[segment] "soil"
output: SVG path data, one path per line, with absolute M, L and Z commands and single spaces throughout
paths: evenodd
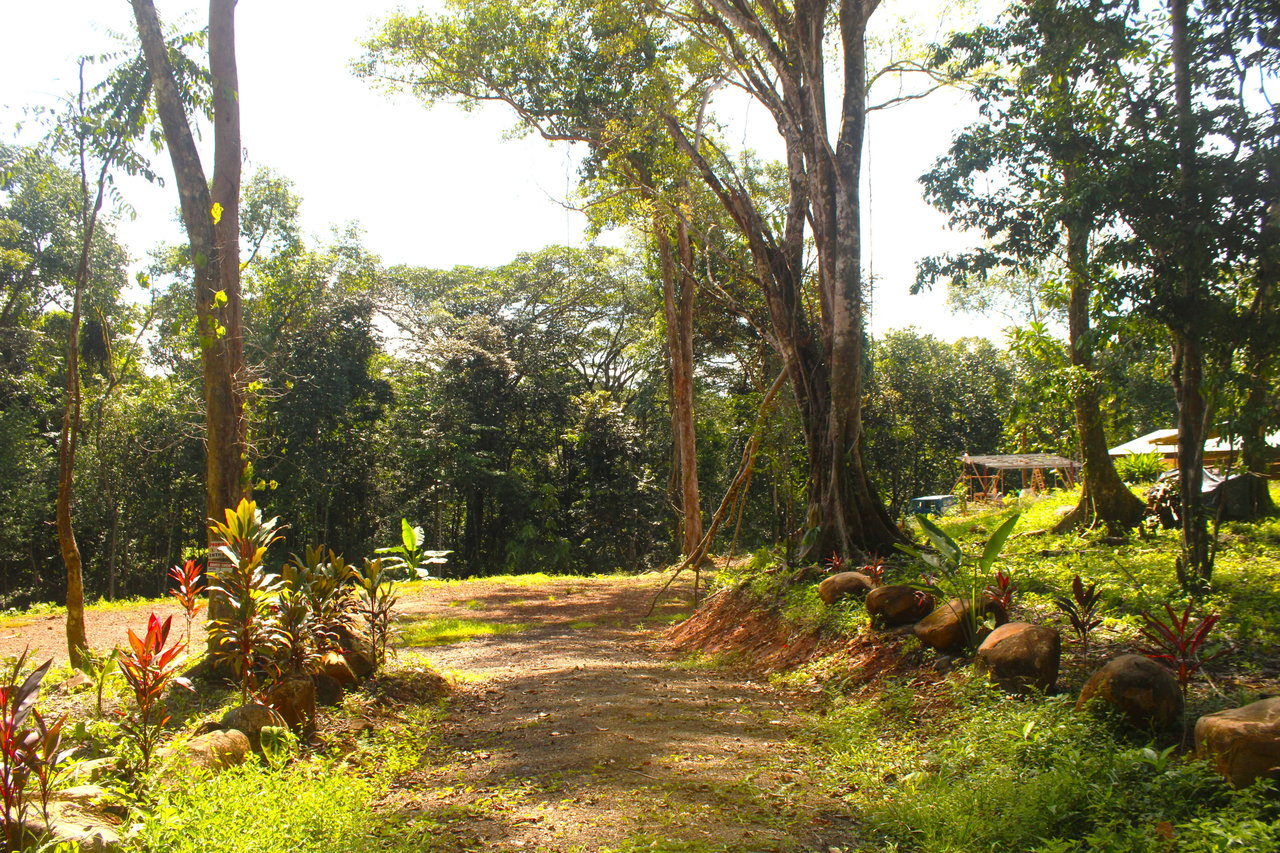
M 145 634 L 148 617 L 153 611 L 160 620 L 172 617 L 171 638 L 186 638 L 186 616 L 178 604 L 136 604 L 114 603 L 85 609 L 86 636 L 93 650 L 100 653 L 109 652 L 114 645 L 128 645 L 127 632 L 131 629 L 140 636 Z M 42 662 L 52 657 L 55 669 L 67 663 L 66 613 L 58 612 L 52 614 L 7 616 L 0 618 L 0 660 L 21 654 L 25 649 L 29 650 L 29 663 Z M 200 613 L 192 624 L 192 648 L 201 648 L 205 641 L 203 626 L 204 613 Z
M 422 850 L 437 851 L 847 851 L 866 848 L 845 808 L 822 789 L 810 772 L 811 758 L 804 745 L 805 709 L 815 696 L 776 688 L 738 671 L 692 662 L 668 640 L 671 625 L 690 613 L 690 587 L 676 584 L 649 618 L 645 614 L 665 575 L 561 579 L 506 584 L 481 580 L 435 585 L 401 596 L 401 622 L 444 616 L 523 626 L 520 630 L 426 649 L 402 649 L 391 667 L 412 672 L 420 654 L 453 683 L 436 741 L 421 758 L 418 769 L 400 777 L 378 802 L 379 817 Z M 0 622 L 0 655 L 14 654 L 29 644 L 63 659 L 62 615 L 12 618 Z M 107 646 L 144 627 L 149 606 L 90 610 L 86 615 L 87 636 Z M 185 632 L 185 617 L 177 607 L 157 610 L 161 619 L 174 613 L 174 633 Z M 192 643 L 203 642 L 197 626 Z
M 689 588 L 674 588 L 647 620 L 644 615 L 663 577 L 552 580 L 532 587 L 501 587 L 473 581 L 404 604 L 407 615 L 466 616 L 530 626 L 523 631 L 424 650 L 431 663 L 457 683 L 442 734 L 443 763 L 425 767 L 386 795 L 384 805 L 406 816 L 406 829 L 422 831 L 425 850 L 645 850 L 822 851 L 855 849 L 855 830 L 839 803 L 819 791 L 807 772 L 801 709 L 807 698 L 724 669 L 686 663 L 666 639 L 667 626 L 688 613 Z

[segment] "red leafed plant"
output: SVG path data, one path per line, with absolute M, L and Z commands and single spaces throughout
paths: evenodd
M 825 562 L 827 572 L 833 574 L 843 571 L 844 560 L 837 551 L 833 551 L 832 555 Z
M 184 609 L 186 620 L 186 643 L 190 645 L 191 635 L 191 623 L 204 606 L 199 599 L 205 589 L 201 576 L 201 570 L 198 562 L 194 559 L 188 559 L 183 566 L 172 566 L 167 574 L 175 581 L 176 587 L 169 592 Z
M 32 715 L 35 725 L 35 738 L 32 755 L 28 758 L 31 772 L 35 774 L 39 792 L 42 814 L 46 828 L 51 825 L 48 806 L 58 772 L 61 767 L 76 750 L 72 749 L 62 749 L 62 731 L 69 717 L 65 714 L 51 723 L 47 722 L 38 710 L 33 710 Z
M 1013 597 L 1018 588 L 1012 581 L 1011 573 L 1001 570 L 997 570 L 995 576 L 995 582 L 984 590 L 984 594 L 988 600 L 999 603 L 1007 614 L 1010 610 Z
M 868 554 L 867 563 L 860 568 L 861 572 L 868 576 L 874 587 L 878 587 L 882 585 L 884 576 L 886 559 L 876 554 Z
M 145 637 L 139 638 L 131 628 L 128 632 L 129 646 L 119 657 L 120 668 L 134 695 L 137 708 L 120 727 L 137 749 L 140 757 L 139 768 L 144 775 L 147 771 L 162 729 L 170 718 L 164 706 L 163 693 L 171 683 L 191 689 L 189 682 L 177 674 L 185 659 L 182 653 L 186 645 L 177 643 L 166 648 L 172 617 L 167 618 L 162 624 L 153 612 L 149 617 Z
M 33 712 L 41 681 L 50 668 L 52 660 L 47 661 L 19 682 L 20 673 L 27 661 L 28 653 L 25 649 L 14 662 L 0 685 L 0 792 L 5 850 L 24 850 L 25 820 L 31 806 L 27 788 L 33 766 L 39 762 L 41 738 L 37 731 L 26 725 Z
M 1096 583 L 1085 586 L 1080 574 L 1075 574 L 1072 583 L 1072 597 L 1056 597 L 1055 602 L 1061 611 L 1066 615 L 1079 639 L 1083 650 L 1087 652 L 1091 634 L 1103 621 L 1098 611 L 1102 602 L 1102 594 Z
M 1203 656 L 1205 643 L 1219 619 L 1219 614 L 1210 613 L 1195 625 L 1191 623 L 1192 604 L 1188 604 L 1180 617 L 1167 602 L 1165 608 L 1169 618 L 1168 623 L 1144 610 L 1141 615 L 1145 623 L 1141 634 L 1153 644 L 1141 650 L 1149 657 L 1164 663 L 1172 669 L 1185 698 L 1190 681 L 1203 664 L 1220 657 L 1226 650 L 1220 650 Z

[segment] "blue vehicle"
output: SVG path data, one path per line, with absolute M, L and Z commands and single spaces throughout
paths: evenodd
M 950 494 L 919 497 L 912 499 L 910 503 L 910 513 L 917 514 L 940 516 L 957 503 L 957 496 Z

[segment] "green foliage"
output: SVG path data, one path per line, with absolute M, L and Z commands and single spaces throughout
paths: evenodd
M 375 791 L 374 783 L 325 762 L 296 763 L 279 772 L 254 762 L 212 774 L 193 774 L 172 785 L 156 786 L 154 804 L 135 816 L 142 825 L 135 843 L 138 849 L 158 853 L 196 853 L 213 849 L 236 853 L 280 853 L 305 849 L 316 853 L 384 850 L 383 841 L 370 837 L 369 822 Z
M 284 565 L 282 572 L 283 585 L 293 593 L 304 597 L 310 617 L 310 633 L 318 647 L 323 650 L 335 647 L 338 627 L 348 619 L 352 608 L 352 590 L 348 583 L 350 568 L 341 556 L 323 546 L 305 547 L 302 558 L 293 554 Z
M 868 381 L 869 401 L 866 416 L 866 460 L 895 518 L 905 511 L 912 497 L 951 492 L 961 473 L 959 458 L 965 454 L 995 453 L 999 450 L 1016 367 L 1009 355 L 982 339 L 961 339 L 952 345 L 909 329 L 889 332 L 871 343 L 872 373 Z
M 1234 832 L 1264 850 L 1276 843 L 1276 806 L 1258 790 L 1234 791 L 1206 766 L 1117 740 L 1105 725 L 1073 712 L 1071 696 L 1029 702 L 1001 695 L 976 679 L 950 685 L 954 708 L 926 727 L 902 726 L 903 715 L 919 714 L 918 703 L 935 702 L 902 683 L 840 705 L 819 723 L 815 734 L 824 753 L 818 768 L 844 795 L 847 805 L 864 819 L 876 844 L 928 851 L 1041 850 L 1157 851 L 1169 849 L 1160 827 L 1165 824 L 1177 835 L 1179 850 L 1223 850 L 1222 839 Z
M 375 671 L 385 663 L 387 645 L 389 640 L 394 606 L 398 598 L 395 592 L 395 580 L 384 568 L 382 558 L 372 559 L 365 558 L 362 568 L 350 567 L 349 576 L 355 583 L 358 593 L 356 611 L 367 627 L 373 646 Z
M 411 526 L 406 518 L 401 518 L 401 545 L 375 549 L 375 554 L 389 556 L 388 568 L 394 570 L 403 568 L 408 571 L 411 578 L 416 575 L 417 579 L 426 580 L 433 579 L 428 566 L 437 565 L 443 566 L 452 550 L 424 550 L 425 536 L 423 528 Z
M 1126 484 L 1147 484 L 1154 483 L 1159 476 L 1167 470 L 1164 461 L 1163 455 L 1156 450 L 1148 453 L 1130 454 L 1116 458 L 1115 465 L 1118 474 Z
M 273 770 L 280 771 L 294 756 L 298 750 L 298 738 L 288 726 L 263 726 L 260 733 L 260 739 L 263 755 L 269 767 Z
M 211 573 L 210 592 L 225 601 L 226 613 L 211 616 L 208 625 L 211 658 L 218 664 L 228 667 L 239 682 L 243 701 L 247 701 L 260 687 L 263 668 L 272 670 L 280 649 L 286 645 L 289 637 L 280 626 L 277 608 L 282 585 L 279 576 L 264 570 L 263 560 L 270 545 L 278 539 L 278 517 L 265 521 L 255 502 L 243 499 L 235 509 L 226 508 L 226 522 L 210 520 L 210 530 L 216 541 L 216 550 L 226 561 L 225 568 Z
M 1016 512 L 1005 520 L 984 544 L 980 557 L 967 554 L 961 545 L 925 515 L 917 515 L 916 520 L 936 551 L 926 551 L 911 545 L 897 545 L 899 549 L 925 566 L 927 586 L 934 587 L 941 583 L 941 589 L 947 597 L 969 602 L 966 613 L 970 623 L 966 632 L 967 643 L 976 644 L 984 612 L 982 591 L 984 583 L 1000 586 L 999 579 L 991 576 L 991 571 L 1005 544 L 1018 522 L 1019 516 Z
M 120 646 L 114 646 L 109 653 L 99 653 L 90 648 L 82 658 L 82 672 L 94 682 L 96 717 L 101 718 L 104 712 L 103 703 L 105 694 L 112 675 L 117 671 L 117 663 L 122 653 Z

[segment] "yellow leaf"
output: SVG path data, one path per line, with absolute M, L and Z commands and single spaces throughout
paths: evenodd
M 221 217 L 222 217 L 223 207 L 220 203 L 215 202 L 212 206 L 211 211 L 213 222 L 215 225 L 219 224 Z

